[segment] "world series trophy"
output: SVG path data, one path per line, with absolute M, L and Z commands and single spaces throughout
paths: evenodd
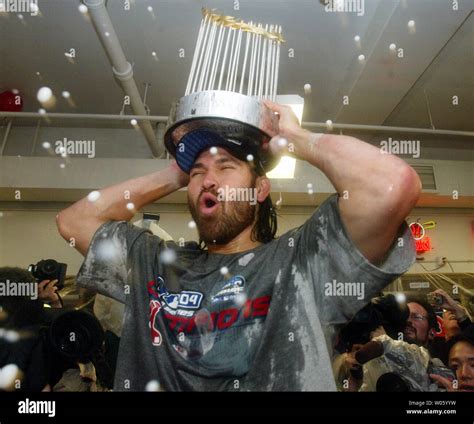
M 278 120 L 274 113 L 262 102 L 266 99 L 275 101 L 278 83 L 280 47 L 284 41 L 281 26 L 273 24 L 267 25 L 248 23 L 230 16 L 217 15 L 213 10 L 202 8 L 203 14 L 184 97 L 172 106 L 165 135 L 165 146 L 172 156 L 177 158 L 178 164 L 183 168 L 176 154 L 178 149 L 185 147 L 179 144 L 187 134 L 199 129 L 210 130 L 238 146 L 258 161 L 266 173 L 277 165 L 278 158 L 270 154 L 266 146 L 272 137 L 278 133 Z

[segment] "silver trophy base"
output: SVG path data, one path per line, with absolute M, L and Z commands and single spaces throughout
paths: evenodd
M 272 111 L 264 105 L 262 101 L 256 98 L 233 92 L 212 90 L 197 92 L 181 98 L 170 113 L 167 130 L 164 137 L 165 145 L 171 155 L 175 156 L 176 148 L 182 137 L 192 130 L 203 128 L 215 131 L 223 137 L 241 141 L 249 146 L 249 151 L 259 151 L 259 155 L 265 171 L 269 171 L 278 164 L 278 159 L 270 156 L 264 146 L 269 142 L 272 137 L 278 133 L 278 120 Z

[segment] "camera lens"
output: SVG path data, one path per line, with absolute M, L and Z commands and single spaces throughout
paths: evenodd
M 58 346 L 61 352 L 65 355 L 69 357 L 80 357 L 87 354 L 93 343 L 91 336 L 88 330 L 85 326 L 79 325 L 71 328 L 61 336 L 59 341 Z
M 54 260 L 45 260 L 42 265 L 41 269 L 43 274 L 46 275 L 51 275 L 56 273 L 57 267 L 57 262 Z
M 51 343 L 59 353 L 68 358 L 78 360 L 84 360 L 95 352 L 97 352 L 102 344 L 104 337 L 103 329 L 97 319 L 91 314 L 81 311 L 68 311 L 62 313 L 54 319 L 49 330 Z

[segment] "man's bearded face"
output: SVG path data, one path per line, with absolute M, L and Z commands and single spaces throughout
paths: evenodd
M 196 160 L 190 173 L 190 181 L 188 185 L 188 205 L 193 218 L 196 223 L 201 240 L 208 244 L 225 245 L 235 238 L 245 229 L 254 224 L 257 205 L 251 201 L 238 199 L 226 200 L 222 195 L 227 187 L 227 192 L 237 189 L 254 190 L 256 179 L 248 164 L 238 159 L 222 148 L 218 148 L 217 154 L 211 154 L 210 150 L 203 151 Z

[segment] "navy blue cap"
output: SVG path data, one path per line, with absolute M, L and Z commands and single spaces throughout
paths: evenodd
M 239 159 L 244 161 L 247 160 L 247 155 L 252 154 L 254 158 L 254 162 L 257 167 L 262 167 L 259 160 L 258 153 L 254 151 L 247 145 L 243 148 L 243 142 L 238 140 L 224 137 L 214 131 L 206 129 L 197 129 L 187 133 L 180 141 L 176 147 L 175 155 L 177 164 L 184 172 L 189 173 L 193 164 L 201 152 L 206 149 L 212 147 L 223 147 Z

